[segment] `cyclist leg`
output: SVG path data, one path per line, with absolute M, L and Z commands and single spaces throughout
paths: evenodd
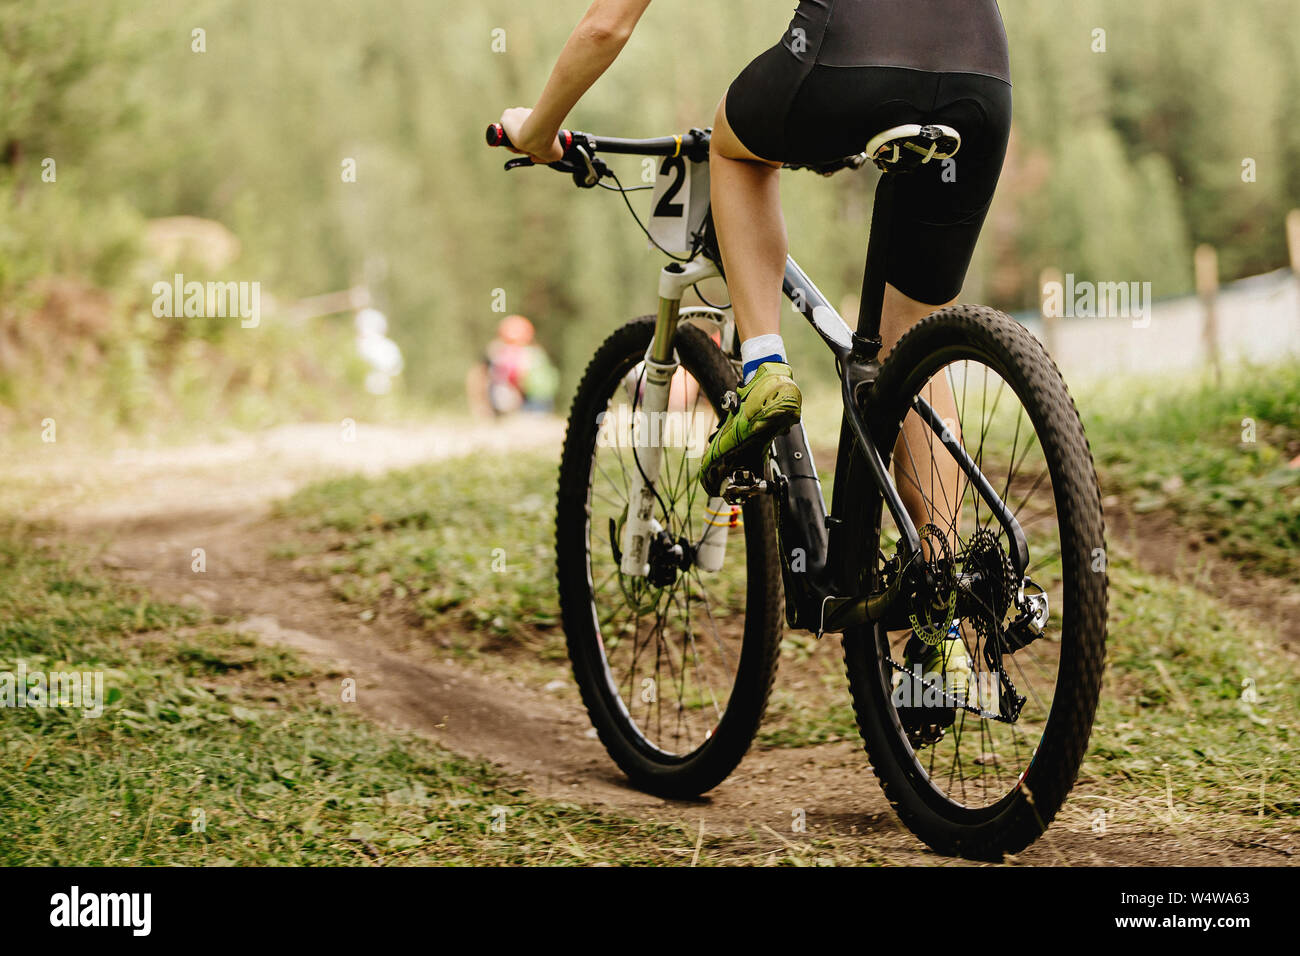
M 788 249 L 787 235 L 780 198 L 779 181 L 780 162 L 762 159 L 746 147 L 734 133 L 727 119 L 725 94 L 717 109 L 710 146 L 710 201 L 738 331 L 743 341 L 764 334 L 778 334 L 782 283 Z
M 711 143 L 711 194 L 712 212 L 741 346 L 745 378 L 737 392 L 737 403 L 710 440 L 701 461 L 700 474 L 703 486 L 711 496 L 719 493 L 724 477 L 742 467 L 754 467 L 754 456 L 800 419 L 803 398 L 793 379 L 779 332 L 781 293 L 788 248 L 779 190 L 780 160 L 763 157 L 737 135 L 728 112 L 740 103 L 746 120 L 755 120 L 753 106 L 771 94 L 791 98 L 796 87 L 783 60 L 786 52 L 779 45 L 759 56 L 736 80 L 718 107 Z M 746 139 L 754 144 L 770 143 L 774 116 L 764 116 L 754 123 Z M 779 147 L 757 146 L 771 156 L 779 156 Z
M 959 531 L 959 490 L 963 488 L 961 472 L 953 458 L 945 452 L 934 454 L 938 436 L 916 413 L 910 413 L 905 420 L 894 448 L 894 471 L 899 494 L 909 514 L 918 525 L 931 522 L 950 534 L 950 546 L 956 547 L 955 537 Z M 909 297 L 887 282 L 882 309 L 881 336 L 885 355 L 911 327 L 938 309 L 951 304 L 955 299 L 941 305 L 932 305 Z M 962 440 L 955 398 L 946 376 L 938 376 L 926 385 L 923 396 L 946 423 L 956 439 Z

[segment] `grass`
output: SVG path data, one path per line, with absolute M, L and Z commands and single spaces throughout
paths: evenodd
M 1247 368 L 1231 373 L 1221 387 L 1183 381 L 1124 384 L 1079 402 L 1105 489 L 1125 493 L 1138 513 L 1164 510 L 1244 567 L 1300 581 L 1300 469 L 1288 465 L 1300 452 L 1300 365 Z
M 1300 768 L 1293 756 L 1300 739 L 1300 662 L 1280 650 L 1274 637 L 1244 614 L 1195 589 L 1141 571 L 1122 561 L 1111 566 L 1113 606 L 1110 618 L 1107 680 L 1081 782 L 1096 784 L 1093 807 L 1114 811 L 1110 821 L 1180 831 L 1212 831 L 1220 835 L 1294 831 L 1300 811 Z
M 313 484 L 279 506 L 279 513 L 314 535 L 315 571 L 328 577 L 337 596 L 371 613 L 392 600 L 407 605 L 431 628 L 480 629 L 482 637 L 508 637 L 520 641 L 558 629 L 553 541 L 555 465 L 549 456 L 532 454 L 513 457 L 478 456 L 392 473 L 381 478 L 350 477 Z
M 0 527 L 0 676 L 24 663 L 27 672 L 98 671 L 104 676 L 103 714 L 90 718 L 69 707 L 0 709 L 0 746 L 6 771 L 0 781 L 0 815 L 6 822 L 0 865 L 34 865 L 643 864 L 736 861 L 798 863 L 816 860 L 817 848 L 759 853 L 740 840 L 699 836 L 692 828 L 632 821 L 563 802 L 538 799 L 478 761 L 457 757 L 422 739 L 381 730 L 351 710 L 338 693 L 340 675 L 318 672 L 294 656 L 222 629 L 192 610 L 166 605 L 90 571 L 83 558 L 57 555 L 28 543 L 25 528 Z
M 788 631 L 783 638 L 778 676 L 772 691 L 763 725 L 756 739 L 758 746 L 774 748 L 806 747 L 846 739 L 856 739 L 858 734 L 847 687 L 839 641 L 833 636 L 818 641 L 812 633 Z

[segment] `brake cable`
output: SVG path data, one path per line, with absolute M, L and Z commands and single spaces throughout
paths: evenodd
M 699 237 L 693 237 L 693 244 L 691 253 L 685 256 L 676 255 L 663 248 L 653 237 L 636 212 L 627 196 L 629 192 L 653 187 L 648 185 L 628 188 L 623 186 L 616 173 L 606 165 L 607 174 L 617 185 L 613 187 L 602 185 L 602 188 L 620 192 L 628 210 L 641 230 L 654 247 L 674 261 L 683 263 L 691 261 L 698 252 L 699 244 Z

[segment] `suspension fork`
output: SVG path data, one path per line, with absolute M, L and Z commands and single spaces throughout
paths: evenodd
M 633 428 L 634 466 L 629 473 L 628 512 L 622 535 L 622 557 L 620 569 L 624 575 L 645 576 L 649 571 L 649 550 L 651 541 L 658 529 L 655 514 L 657 499 L 656 488 L 662 463 L 662 447 L 655 439 L 664 432 L 659 426 L 668 407 L 672 379 L 679 365 L 672 345 L 680 319 L 680 303 L 686 289 L 703 280 L 721 275 L 717 265 L 706 259 L 696 259 L 686 263 L 671 262 L 661 271 L 659 283 L 659 303 L 653 339 L 645 357 L 645 383 L 639 407 L 647 427 Z M 719 498 L 709 503 L 720 512 L 726 504 Z

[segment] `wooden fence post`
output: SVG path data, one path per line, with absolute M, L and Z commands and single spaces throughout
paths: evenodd
M 1286 217 L 1286 227 L 1291 268 L 1296 278 L 1300 282 L 1300 209 L 1292 209 Z
M 1286 229 L 1290 263 L 1297 294 L 1298 316 L 1300 316 L 1300 209 L 1292 209 L 1286 217 Z
M 1050 267 L 1042 270 L 1039 275 L 1040 315 L 1042 322 L 1044 344 L 1049 354 L 1056 358 L 1058 353 L 1060 330 L 1060 315 L 1047 307 L 1049 299 L 1047 291 L 1049 285 L 1055 284 L 1059 289 L 1064 280 L 1059 270 Z
M 1216 385 L 1221 381 L 1218 329 L 1218 301 L 1219 282 L 1218 259 L 1216 249 L 1208 244 L 1201 244 L 1195 249 L 1194 260 L 1196 287 L 1202 303 L 1204 314 L 1203 336 L 1207 358 Z

